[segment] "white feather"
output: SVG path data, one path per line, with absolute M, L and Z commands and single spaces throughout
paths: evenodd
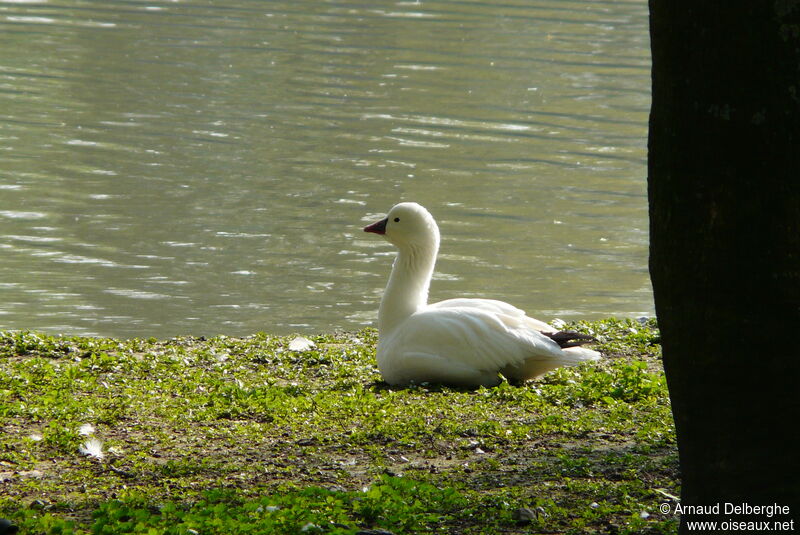
M 298 336 L 293 339 L 289 344 L 288 348 L 292 351 L 303 352 L 308 351 L 316 347 L 314 342 L 304 337 Z
M 82 454 L 98 459 L 102 459 L 105 457 L 105 453 L 102 451 L 103 443 L 99 439 L 95 438 L 89 438 L 80 446 L 79 450 Z

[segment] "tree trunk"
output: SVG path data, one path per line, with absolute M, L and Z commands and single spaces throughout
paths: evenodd
M 791 521 L 800 529 L 800 355 L 800 0 L 707 2 L 694 0 L 650 0 L 653 73 L 649 142 L 650 269 L 678 440 L 682 475 L 682 505 L 720 506 L 717 521 Z M 726 503 L 789 506 L 790 515 L 726 514 Z M 710 514 L 682 515 L 681 533 L 688 532 L 687 521 L 715 521 Z

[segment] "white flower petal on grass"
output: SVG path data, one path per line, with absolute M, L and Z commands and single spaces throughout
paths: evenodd
M 93 425 L 89 423 L 87 423 L 80 426 L 78 431 L 80 435 L 85 436 L 93 435 L 95 433 L 95 429 Z
M 288 346 L 289 350 L 302 352 L 303 351 L 307 351 L 316 347 L 314 343 L 310 340 L 304 337 L 298 336 L 291 341 Z
M 80 446 L 79 451 L 85 455 L 98 459 L 102 459 L 105 457 L 105 453 L 102 450 L 103 442 L 96 438 L 90 438 L 84 442 L 84 444 Z

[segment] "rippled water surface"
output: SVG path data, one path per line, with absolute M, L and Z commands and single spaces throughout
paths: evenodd
M 129 337 L 306 332 L 356 328 L 372 323 L 391 264 L 391 246 L 359 230 L 401 199 L 421 202 L 438 218 L 444 241 L 430 297 L 483 296 L 504 299 L 545 320 L 653 314 L 652 296 L 646 268 L 647 244 L 645 174 L 646 122 L 650 99 L 646 1 L 545 0 L 327 1 L 0 1 L 0 327 Z

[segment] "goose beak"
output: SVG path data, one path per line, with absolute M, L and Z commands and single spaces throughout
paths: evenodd
M 367 226 L 362 229 L 366 232 L 370 232 L 381 235 L 385 234 L 388 217 Z

